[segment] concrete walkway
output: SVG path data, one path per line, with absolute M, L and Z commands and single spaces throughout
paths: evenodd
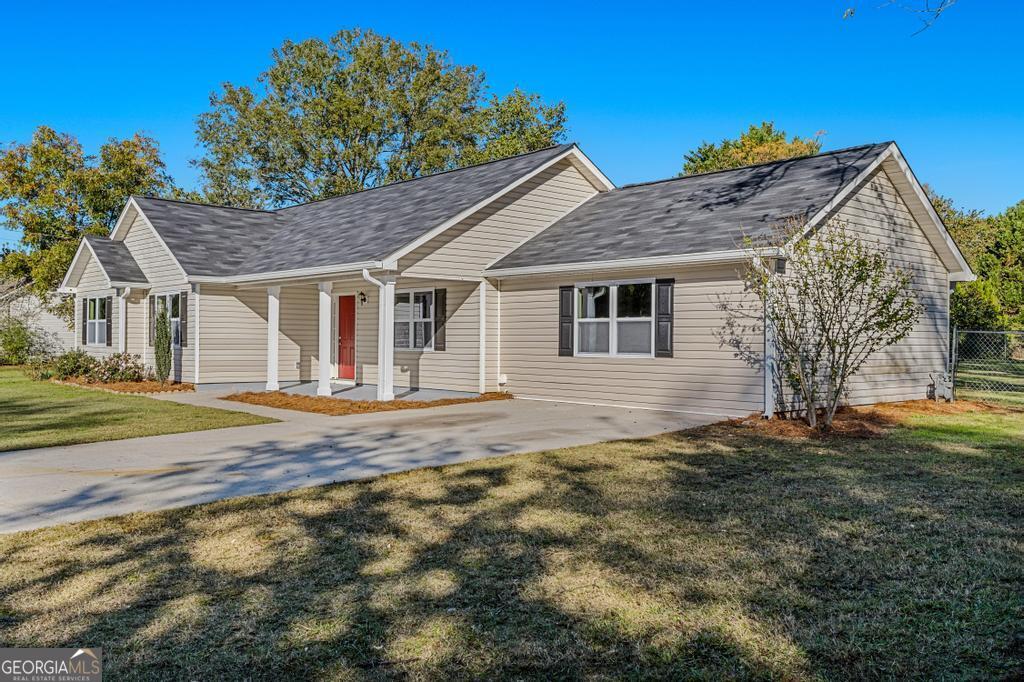
M 0 453 L 0 533 L 140 511 L 177 507 L 237 496 L 268 493 L 486 457 L 585 444 L 614 439 L 646 436 L 717 421 L 718 417 L 522 400 L 466 404 L 430 409 L 336 417 L 267 408 L 218 400 L 215 395 L 200 393 L 167 394 L 160 399 L 252 412 L 283 419 L 278 423 L 98 443 Z

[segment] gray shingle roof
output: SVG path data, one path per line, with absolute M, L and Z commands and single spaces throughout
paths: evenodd
M 793 216 L 811 217 L 875 160 L 891 143 L 887 142 L 844 149 L 813 156 L 623 187 L 595 196 L 489 268 L 493 270 L 542 265 L 561 265 L 660 256 L 670 256 L 730 250 L 740 247 L 744 236 L 768 236 L 775 225 Z
M 493 195 L 516 180 L 566 152 L 574 145 L 564 144 L 526 154 L 392 184 L 347 195 L 272 211 L 248 210 L 137 196 L 139 206 L 189 275 L 222 276 L 265 273 L 383 259 L 448 220 Z
M 103 270 L 112 282 L 148 283 L 147 279 L 128 249 L 123 242 L 116 242 L 106 238 L 94 235 L 86 235 L 85 239 L 93 251 Z

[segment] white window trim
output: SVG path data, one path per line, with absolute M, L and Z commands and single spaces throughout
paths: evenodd
M 574 285 L 573 308 L 573 348 L 575 357 L 617 358 L 634 359 L 638 358 L 647 359 L 655 357 L 655 334 L 654 313 L 656 302 L 655 278 L 642 278 L 638 279 L 628 279 L 579 282 Z M 647 353 L 618 353 L 618 341 L 617 324 L 618 320 L 617 309 L 617 301 L 618 285 L 647 284 L 651 286 L 651 315 L 640 318 L 621 318 L 625 321 L 649 322 L 651 333 L 651 351 Z M 582 287 L 608 286 L 610 298 L 608 318 L 579 318 L 579 295 Z M 579 324 L 599 320 L 603 323 L 606 319 L 609 326 L 609 353 L 592 352 L 580 352 L 579 347 Z
M 430 321 L 432 328 L 430 343 L 422 348 L 415 348 L 410 345 L 401 347 L 394 345 L 394 352 L 415 353 L 429 353 L 434 352 L 434 338 L 436 334 L 436 292 L 435 288 L 396 289 L 395 294 L 396 308 L 398 297 L 403 294 L 409 294 L 410 298 L 409 304 L 410 312 L 408 319 L 400 320 L 395 316 L 394 323 L 402 322 L 410 325 L 409 334 L 409 342 L 411 345 L 415 337 L 412 323 Z M 414 300 L 417 293 L 431 293 L 430 317 L 417 319 L 414 316 L 415 309 Z
M 180 310 L 181 310 L 180 291 L 153 294 L 156 300 L 164 299 L 167 311 L 169 327 L 172 341 L 171 348 L 179 351 L 182 347 L 180 344 L 180 327 L 181 323 Z M 179 317 L 172 317 L 171 314 L 172 307 L 170 301 L 171 296 L 179 296 Z M 179 326 L 179 339 L 178 343 L 174 343 L 173 327 L 172 320 L 178 320 Z M 155 302 L 154 311 L 154 315 L 159 316 L 159 304 Z
M 90 319 L 89 314 L 90 303 L 96 300 L 96 309 L 98 314 L 99 306 L 99 301 L 103 300 L 106 308 L 106 296 L 89 296 L 84 298 L 87 301 L 86 306 L 85 325 L 86 323 L 86 347 L 106 347 L 106 316 L 100 318 Z M 89 341 L 89 335 L 90 327 L 98 330 L 101 326 L 103 329 L 104 339 L 101 343 L 98 339 L 99 333 L 93 333 L 93 341 Z M 111 315 L 112 311 L 106 310 L 107 315 Z

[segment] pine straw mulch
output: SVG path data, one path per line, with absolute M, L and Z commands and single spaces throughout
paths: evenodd
M 898 426 L 907 425 L 909 418 L 918 415 L 951 415 L 982 411 L 1004 414 L 1024 411 L 979 401 L 961 400 L 951 403 L 928 400 L 916 400 L 894 403 L 885 403 L 869 406 L 840 408 L 835 415 L 832 432 L 825 433 L 812 429 L 800 418 L 785 418 L 763 419 L 759 413 L 745 418 L 730 420 L 731 425 L 755 430 L 760 434 L 776 437 L 796 439 L 863 438 L 880 438 Z
M 158 381 L 149 380 L 134 382 L 95 382 L 80 378 L 71 378 L 64 380 L 52 379 L 53 383 L 69 385 L 114 393 L 145 394 L 172 392 L 187 392 L 194 391 L 194 385 L 190 383 L 167 382 L 162 384 Z
M 332 416 L 338 416 L 437 407 L 457 404 L 486 402 L 512 399 L 512 394 L 493 392 L 470 398 L 454 398 L 425 401 L 396 399 L 392 401 L 367 401 L 319 396 L 298 395 L 278 391 L 274 392 L 245 392 L 228 395 L 222 399 L 268 407 L 315 413 Z

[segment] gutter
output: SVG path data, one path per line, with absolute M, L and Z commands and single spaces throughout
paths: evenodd
M 199 283 L 222 284 L 237 284 L 266 282 L 285 279 L 296 279 L 352 272 L 369 269 L 380 269 L 383 265 L 383 261 L 365 261 L 352 263 L 277 271 L 247 275 L 231 276 L 188 276 L 188 282 Z
M 641 268 L 689 264 L 742 262 L 752 257 L 756 251 L 749 249 L 734 249 L 730 250 L 692 254 L 687 254 L 573 263 L 486 269 L 483 274 L 490 277 L 505 277 L 542 274 L 568 273 L 585 271 Z M 766 256 L 778 256 L 781 250 L 775 247 L 759 251 Z

